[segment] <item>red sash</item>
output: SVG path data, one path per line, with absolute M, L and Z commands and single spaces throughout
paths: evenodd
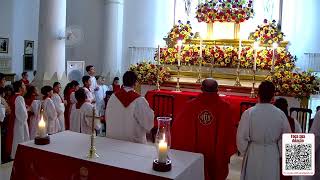
M 66 130 L 69 130 L 70 124 L 70 120 L 71 106 L 71 102 L 70 97 L 72 92 L 75 92 L 75 90 L 76 89 L 72 88 L 68 90 L 66 95 L 65 96 L 66 102 L 67 100 L 67 105 L 66 105 L 64 114 L 65 120 L 65 126 Z
M 120 85 L 112 85 L 113 87 L 113 92 L 116 92 L 120 90 L 120 88 L 121 90 Z
M 10 157 L 12 149 L 13 138 L 14 132 L 15 116 L 15 101 L 18 96 L 20 96 L 20 94 L 16 94 L 11 97 L 10 98 L 8 103 L 10 107 L 11 111 L 11 113 L 9 117 L 8 122 L 7 132 L 5 144 L 5 152 L 8 157 Z
M 129 106 L 134 100 L 140 97 L 140 95 L 132 90 L 127 92 L 128 91 L 125 91 L 122 87 L 120 90 L 115 93 L 115 95 L 123 105 L 125 108 Z

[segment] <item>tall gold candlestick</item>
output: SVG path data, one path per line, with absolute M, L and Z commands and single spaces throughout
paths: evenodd
M 160 89 L 160 65 L 158 64 L 156 65 L 157 69 L 157 80 L 156 85 L 158 92 Z
M 180 81 L 179 83 L 180 77 L 180 65 L 177 65 L 177 79 L 176 90 L 174 90 L 180 92 L 181 91 L 180 86 Z
M 257 96 L 255 92 L 255 82 L 256 70 L 253 70 L 253 78 L 252 87 L 250 95 L 250 98 L 256 98 Z
M 201 83 L 201 77 L 202 79 L 201 75 L 201 71 L 202 61 L 202 57 L 199 57 L 198 60 L 199 64 L 198 71 L 198 77 L 196 83 Z
M 95 118 L 95 107 L 93 107 L 92 122 L 92 131 L 90 144 L 90 148 L 88 153 L 87 158 L 91 159 L 93 158 L 97 158 L 100 156 L 96 153 L 95 142 L 95 130 L 94 126 L 95 122 L 94 124 Z
M 241 56 L 242 47 L 241 46 L 241 38 L 239 41 L 239 48 L 238 57 L 238 61 L 236 73 L 236 81 L 234 85 L 235 86 L 239 87 L 241 86 L 240 79 L 240 70 Z

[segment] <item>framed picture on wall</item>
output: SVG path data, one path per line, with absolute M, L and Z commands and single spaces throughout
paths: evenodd
M 33 55 L 34 47 L 34 41 L 29 40 L 25 40 L 24 43 L 24 54 L 27 55 Z
M 9 42 L 9 38 L 1 38 L 0 36 L 0 53 L 8 53 Z
M 33 69 L 33 55 L 24 55 L 23 58 L 23 67 L 24 71 L 32 71 Z

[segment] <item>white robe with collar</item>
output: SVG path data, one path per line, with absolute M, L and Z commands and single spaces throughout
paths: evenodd
M 76 132 L 87 134 L 92 134 L 92 121 L 93 109 L 93 105 L 87 102 L 86 102 L 79 108 L 81 109 L 76 109 L 76 104 L 73 105 L 71 110 L 70 121 L 70 130 Z M 98 130 L 100 129 L 99 123 L 98 122 L 94 122 L 95 129 Z
M 314 176 L 303 176 L 302 175 L 301 180 L 320 180 L 320 111 L 317 111 L 317 112 L 314 118 L 313 123 L 312 125 L 309 133 L 313 133 L 315 136 L 315 172 Z
M 14 113 L 15 113 L 15 119 L 13 135 L 13 142 L 12 147 L 11 158 L 14 158 L 17 148 L 18 144 L 30 140 L 29 132 L 28 123 L 27 121 L 28 117 L 27 111 L 24 99 L 22 96 L 18 96 L 15 101 L 15 112 L 11 112 Z
M 65 106 L 62 100 L 60 95 L 56 93 L 54 93 L 51 99 L 52 99 L 53 102 L 55 106 L 55 110 L 56 109 L 59 122 L 60 129 L 58 130 L 60 131 L 64 131 L 65 129 L 65 121 L 64 116 Z
M 33 114 L 30 118 L 30 128 L 29 126 L 30 132 L 30 139 L 32 140 L 36 137 L 38 128 L 38 124 L 41 118 L 40 115 L 41 105 L 41 101 L 39 100 L 34 100 L 33 102 L 32 100 L 31 106 L 31 110 L 33 113 Z
M 106 133 L 107 137 L 122 140 L 129 141 L 137 143 L 147 143 L 146 137 L 146 133 L 150 131 L 154 124 L 154 111 L 150 108 L 148 103 L 144 97 L 140 97 L 134 100 L 128 107 L 124 107 L 117 97 L 113 94 L 110 98 L 107 105 L 105 119 L 106 117 Z M 133 90 L 132 88 L 125 88 L 126 91 Z
M 95 99 L 93 92 L 95 91 L 92 91 L 85 87 L 82 88 L 86 91 L 85 92 L 87 97 L 87 100 L 91 103 L 96 100 Z
M 280 165 L 282 134 L 291 132 L 289 123 L 286 116 L 282 111 L 271 104 L 267 103 L 259 104 L 245 111 L 242 116 L 239 125 L 237 133 L 237 146 L 240 153 L 244 155 L 243 161 L 243 165 L 241 173 L 241 180 L 279 180 L 281 169 Z
M 51 98 L 46 98 L 43 103 L 43 106 L 45 118 L 47 122 L 46 121 L 47 126 L 47 130 L 48 134 L 54 134 L 58 132 L 59 132 L 60 126 L 58 118 L 56 109 L 54 104 Z

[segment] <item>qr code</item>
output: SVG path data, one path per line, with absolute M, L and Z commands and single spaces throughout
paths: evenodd
M 311 170 L 312 168 L 312 144 L 286 144 L 285 147 L 285 169 L 288 170 Z

